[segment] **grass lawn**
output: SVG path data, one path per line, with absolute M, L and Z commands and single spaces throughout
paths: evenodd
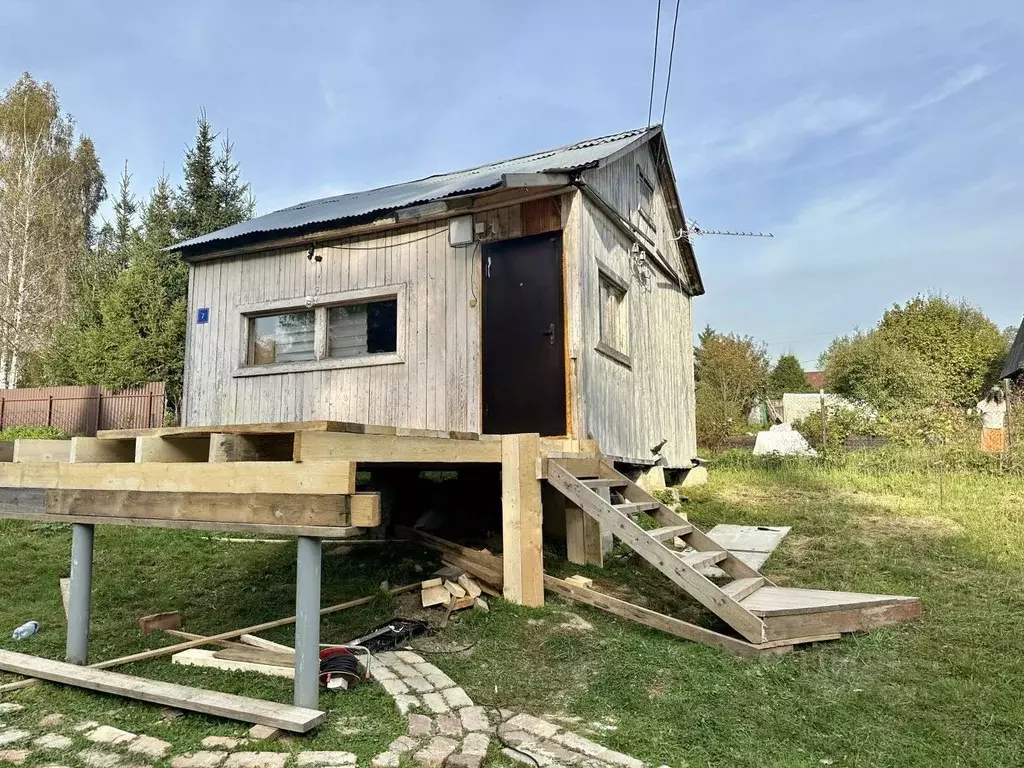
M 419 642 L 425 656 L 452 676 L 478 703 L 579 720 L 574 731 L 660 766 L 1019 766 L 1024 758 L 1024 480 L 990 476 L 900 473 L 865 455 L 838 469 L 800 462 L 727 461 L 712 467 L 710 485 L 692 490 L 683 511 L 704 528 L 720 522 L 793 526 L 792 532 L 764 569 L 780 585 L 916 595 L 924 599 L 925 619 L 809 648 L 762 663 L 739 659 L 550 596 L 544 609 L 524 609 L 493 600 L 491 613 L 458 613 L 442 636 Z M 107 658 L 169 642 L 159 636 L 143 637 L 134 624 L 140 614 L 181 609 L 187 631 L 211 633 L 292 614 L 295 545 L 229 544 L 201 535 L 141 529 L 99 528 L 97 532 L 92 659 Z M 57 579 L 67 574 L 70 532 L 59 527 L 0 522 L 0 646 L 60 659 L 65 635 Z M 155 708 L 46 685 L 12 696 L 33 713 L 60 711 L 189 745 L 207 735 L 244 733 L 244 725 L 193 716 L 163 724 Z M 405 729 L 388 696 L 373 685 L 321 698 L 332 719 L 309 740 L 309 749 L 349 749 L 367 760 Z M 383 578 L 396 585 L 416 580 L 433 560 L 414 548 L 367 548 L 372 554 L 325 557 L 324 605 L 371 593 Z M 620 551 L 604 571 L 571 566 L 550 552 L 548 570 L 560 576 L 584 570 L 601 589 L 712 626 L 695 604 L 679 599 L 665 580 Z M 289 702 L 291 681 L 178 667 L 164 660 L 127 667 L 124 671 Z M 391 605 L 385 601 L 324 619 L 324 639 L 344 640 L 391 616 Z M 40 619 L 44 631 L 28 642 L 14 643 L 8 632 L 28 618 Z M 265 635 L 289 643 L 290 628 Z M 269 748 L 293 749 L 286 741 Z

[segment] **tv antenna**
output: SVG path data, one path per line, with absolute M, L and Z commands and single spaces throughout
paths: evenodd
M 696 221 L 687 221 L 685 229 L 679 230 L 678 236 L 672 239 L 690 241 L 692 237 L 701 236 L 709 236 L 713 235 L 722 236 L 751 237 L 774 238 L 774 234 L 769 232 L 737 231 L 718 230 L 702 228 Z

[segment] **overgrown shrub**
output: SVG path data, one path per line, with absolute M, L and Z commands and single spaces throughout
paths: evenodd
M 725 399 L 718 390 L 701 382 L 697 385 L 696 396 L 696 429 L 698 446 L 712 450 L 719 450 L 728 436 L 745 423 L 744 414 L 738 405 Z
M 60 428 L 51 426 L 27 426 L 14 426 L 6 428 L 0 432 L 0 440 L 5 441 L 9 441 L 17 439 L 70 439 L 70 435 Z
M 841 449 L 846 438 L 853 435 L 874 435 L 879 434 L 875 420 L 868 418 L 862 411 L 826 406 L 825 438 L 826 442 L 822 443 L 821 411 L 816 411 L 793 424 L 794 429 L 801 433 L 816 450 L 829 449 Z

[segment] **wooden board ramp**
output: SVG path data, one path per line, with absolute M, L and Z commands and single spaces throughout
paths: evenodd
M 919 598 L 780 587 L 625 477 L 605 461 L 599 461 L 596 478 L 592 467 L 582 473 L 554 458 L 545 462 L 548 482 L 581 510 L 603 525 L 677 586 L 732 627 L 750 643 L 761 644 L 802 637 L 860 631 L 919 617 L 922 610 Z M 701 573 L 710 565 L 717 565 L 729 581 L 721 586 Z M 659 527 L 647 530 L 637 522 L 641 515 L 651 516 Z M 673 546 L 677 538 L 687 547 L 684 551 Z
M 51 660 L 0 649 L 0 669 L 34 678 L 195 712 L 274 727 L 302 734 L 321 724 L 326 718 L 325 712 L 235 695 L 200 689 Z

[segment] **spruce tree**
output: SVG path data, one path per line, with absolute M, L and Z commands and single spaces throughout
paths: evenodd
M 769 392 L 773 398 L 778 398 L 787 393 L 808 393 L 813 392 L 813 388 L 807 383 L 806 373 L 795 355 L 785 354 L 780 357 L 770 375 L 769 382 Z

